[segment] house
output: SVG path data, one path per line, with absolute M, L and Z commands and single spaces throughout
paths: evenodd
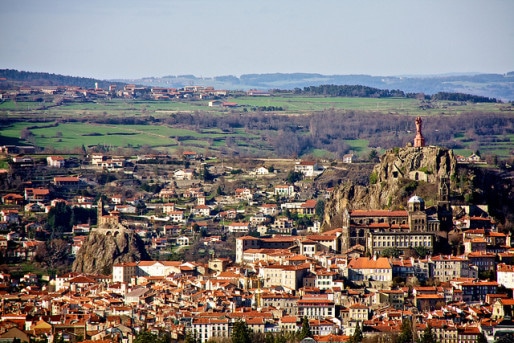
M 472 265 L 469 259 L 463 256 L 449 256 L 439 255 L 429 258 L 431 277 L 437 278 L 441 282 L 447 282 L 455 278 L 478 278 L 478 268 Z
M 46 188 L 25 188 L 24 193 L 25 200 L 29 202 L 40 202 L 44 203 L 48 201 L 50 198 L 50 190 Z
M 177 244 L 181 246 L 188 246 L 190 245 L 190 241 L 188 237 L 186 236 L 181 236 L 177 238 Z
M 196 152 L 192 151 L 184 151 L 182 155 L 187 160 L 193 160 L 198 158 L 199 156 Z
M 266 168 L 262 166 L 260 167 L 255 170 L 255 174 L 258 175 L 268 175 L 269 173 L 269 172 L 268 168 Z
M 274 189 L 274 195 L 278 195 L 280 197 L 290 198 L 291 197 L 295 194 L 294 187 L 293 185 L 276 185 Z
M 235 197 L 237 200 L 244 201 L 248 201 L 252 199 L 253 197 L 252 191 L 248 188 L 237 188 L 235 191 Z
M 274 216 L 278 214 L 278 205 L 276 204 L 264 204 L 260 206 L 259 207 L 259 211 L 265 215 L 272 216 Z
M 355 155 L 353 154 L 347 154 L 343 155 L 343 157 L 342 162 L 345 163 L 353 163 L 355 158 Z
M 162 205 L 162 210 L 164 214 L 168 214 L 175 211 L 175 204 L 173 203 L 167 203 Z
M 206 217 L 210 215 L 210 207 L 206 205 L 196 205 L 193 209 L 192 211 L 195 216 L 199 216 Z
M 25 212 L 45 212 L 45 205 L 41 203 L 30 203 L 26 205 L 25 206 L 24 208 Z
M 69 189 L 77 189 L 81 187 L 82 186 L 82 182 L 79 177 L 73 176 L 56 176 L 53 181 L 54 185 L 58 187 L 61 187 Z
M 312 161 L 300 161 L 295 164 L 295 172 L 297 172 L 301 173 L 306 177 L 313 177 L 319 174 L 319 167 L 317 163 Z
M 23 205 L 24 199 L 25 201 L 24 196 L 20 195 L 21 194 L 10 193 L 8 194 L 7 194 L 2 197 L 2 201 L 4 205 Z
M 208 106 L 211 107 L 221 107 L 223 103 L 222 101 L 218 100 L 211 100 L 213 101 L 209 101 Z
M 323 319 L 336 316 L 336 307 L 334 301 L 325 297 L 317 296 L 319 297 L 307 297 L 305 295 L 302 299 L 298 300 L 297 304 L 298 308 L 298 315 L 301 317 L 306 317 L 309 319 Z
M 194 170 L 192 169 L 181 169 L 183 170 L 179 170 L 174 173 L 174 178 L 177 180 L 192 180 L 194 177 Z
M 217 317 L 196 317 L 192 319 L 191 328 L 191 333 L 196 333 L 199 342 L 205 342 L 217 339 L 221 340 L 226 339 L 230 337 L 229 324 L 229 318 L 223 317 L 215 316 Z
M 121 213 L 130 214 L 134 214 L 137 212 L 137 208 L 135 206 L 131 205 L 116 205 L 114 208 L 114 210 L 119 212 Z
M 470 155 L 467 159 L 468 162 L 472 163 L 476 163 L 481 161 L 481 157 L 478 155 L 474 153 Z
M 19 217 L 18 210 L 14 209 L 4 209 L 0 211 L 0 215 L 1 221 L 6 222 L 9 224 L 18 224 L 19 222 Z
M 387 258 L 383 257 L 376 258 L 376 256 L 373 258 L 362 257 L 355 259 L 351 260 L 348 265 L 348 276 L 349 280 L 354 282 L 373 281 L 378 281 L 387 283 L 392 281 L 392 267 L 390 263 Z
M 181 223 L 185 221 L 184 218 L 184 212 L 182 211 L 170 211 L 172 212 L 168 212 L 167 214 L 170 220 L 171 221 L 175 223 Z
M 496 274 L 497 272 L 497 282 L 504 287 L 510 289 L 514 289 L 514 265 L 510 265 L 505 263 L 500 263 L 499 265 L 498 263 Z
M 60 168 L 64 168 L 65 166 L 65 159 L 61 156 L 48 156 L 47 159 L 47 164 L 49 167 Z
M 227 228 L 230 233 L 248 233 L 250 226 L 249 222 L 231 222 L 227 227 Z
M 314 199 L 310 199 L 301 204 L 300 210 L 299 212 L 300 214 L 309 216 L 315 214 L 315 209 L 317 201 Z

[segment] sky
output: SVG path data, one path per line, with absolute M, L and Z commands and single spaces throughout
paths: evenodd
M 270 73 L 316 73 L 328 75 L 364 74 L 377 76 L 428 75 L 477 72 L 488 73 L 505 73 L 514 70 L 514 0 L 217 0 L 1 0 L 0 5 L 0 69 L 14 69 L 104 79 L 130 79 L 192 74 L 198 77 Z

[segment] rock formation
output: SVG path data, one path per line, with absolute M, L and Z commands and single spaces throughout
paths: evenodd
M 88 273 L 111 274 L 113 264 L 124 262 L 132 262 L 151 259 L 147 252 L 143 241 L 137 234 L 123 226 L 120 222 L 118 212 L 114 211 L 107 215 L 103 215 L 103 203 L 101 198 L 98 203 L 98 227 L 93 229 L 80 249 L 72 266 L 74 272 Z
M 323 227 L 328 229 L 341 226 L 341 214 L 344 209 L 394 209 L 403 206 L 398 200 L 401 196 L 406 196 L 410 194 L 403 194 L 406 190 L 405 186 L 411 182 L 433 184 L 437 197 L 437 186 L 442 179 L 450 180 L 456 172 L 456 160 L 452 150 L 440 147 L 413 147 L 397 148 L 387 151 L 381 158 L 380 162 L 374 167 L 370 177 L 370 184 L 366 186 L 357 185 L 350 181 L 342 183 L 336 188 L 331 199 L 326 204 Z
M 132 232 L 126 231 L 115 236 L 93 231 L 90 234 L 77 254 L 77 257 L 73 264 L 72 269 L 74 272 L 107 274 L 112 274 L 112 268 L 113 264 L 123 262 L 131 262 L 143 260 L 151 260 L 145 248 L 144 243 L 138 235 Z

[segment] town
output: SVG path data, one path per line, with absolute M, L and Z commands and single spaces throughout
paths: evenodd
M 5 190 L 2 195 L 0 244 L 2 253 L 0 339 L 36 342 L 132 342 L 146 334 L 172 341 L 205 342 L 227 342 L 243 323 L 255 342 L 269 338 L 294 342 L 309 338 L 319 342 L 410 342 L 417 338 L 445 343 L 496 342 L 514 330 L 511 318 L 514 304 L 514 253 L 509 232 L 501 232 L 487 205 L 453 204 L 451 193 L 452 176 L 423 166 L 407 171 L 396 162 L 392 164 L 391 183 L 401 178 L 435 186 L 435 197 L 429 200 L 413 193 L 397 208 L 380 209 L 346 206 L 334 215 L 327 212 L 337 197 L 339 183 L 318 181 L 330 170 L 349 168 L 356 163 L 349 154 L 339 164 L 298 159 L 218 160 L 187 150 L 175 155 L 154 152 L 135 156 L 119 156 L 91 150 L 81 159 L 56 155 L 40 156 L 32 146 L 5 145 L 0 152 L 9 159 L 9 167 L 0 173 Z M 412 144 L 382 157 L 383 168 L 388 167 L 387 156 L 418 159 L 448 158 L 447 174 L 459 164 L 481 163 L 479 156 L 457 157 L 448 149 L 425 145 L 420 118 L 416 119 L 417 133 Z M 25 272 L 19 265 L 45 268 Z M 370 178 L 370 184 L 387 182 Z

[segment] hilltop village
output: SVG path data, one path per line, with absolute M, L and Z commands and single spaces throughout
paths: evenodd
M 348 168 L 355 163 L 349 155 L 335 167 L 323 161 L 270 160 L 247 163 L 232 161 L 213 162 L 195 151 L 184 151 L 179 155 L 142 154 L 131 158 L 96 152 L 88 153 L 84 161 L 57 155 L 39 157 L 28 147 L 4 146 L 1 153 L 11 157 L 10 169 L 1 171 L 0 179 L 13 190 L 2 194 L 0 247 L 4 270 L 0 275 L 0 341 L 55 342 L 131 342 L 148 332 L 172 341 L 217 342 L 230 341 L 236 326 L 243 322 L 257 337 L 286 337 L 290 342 L 308 338 L 317 342 L 407 342 L 430 335 L 439 343 L 493 342 L 514 331 L 512 319 L 514 276 L 514 253 L 509 232 L 500 232 L 496 220 L 489 215 L 487 205 L 453 204 L 451 194 L 452 176 L 434 175 L 421 167 L 401 177 L 435 185 L 435 199 L 426 199 L 418 194 L 409 194 L 405 203 L 393 209 L 356 208 L 345 205 L 337 215 L 342 225 L 333 227 L 324 220 L 339 184 L 317 182 L 328 170 Z M 429 156 L 437 147 L 425 146 L 419 118 L 414 144 L 403 149 L 418 156 Z M 12 267 L 19 264 L 43 266 L 43 274 Z

